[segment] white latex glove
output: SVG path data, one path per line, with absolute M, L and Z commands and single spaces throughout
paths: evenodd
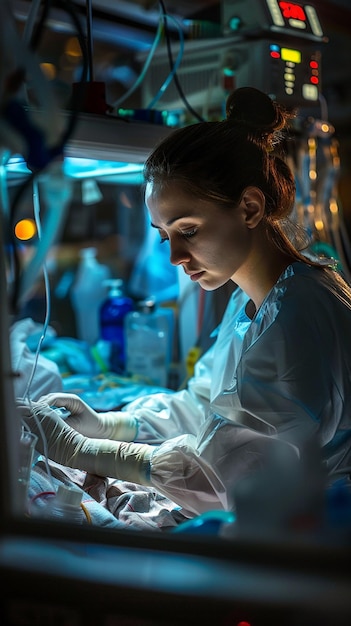
M 127 413 L 110 411 L 108 412 L 98 413 L 90 407 L 81 399 L 76 394 L 60 393 L 50 393 L 40 398 L 39 402 L 46 404 L 49 406 L 64 407 L 70 411 L 71 415 L 65 419 L 65 422 L 80 433 L 88 437 L 93 437 L 101 439 L 107 439 L 130 442 L 134 440 L 136 436 L 138 426 L 136 418 L 132 417 Z
M 22 405 L 18 407 L 19 413 L 31 431 L 38 436 L 38 443 L 36 447 L 39 453 L 45 454 L 41 432 L 36 421 L 39 420 L 47 443 L 47 454 L 50 459 L 65 466 L 86 471 L 101 476 L 115 478 L 145 485 L 150 485 L 149 473 L 150 469 L 150 459 L 153 447 L 147 444 L 137 444 L 129 442 L 95 439 L 86 437 L 77 432 L 66 423 L 54 409 L 44 408 L 42 402 L 32 402 L 31 407 Z M 37 417 L 33 416 L 33 410 Z

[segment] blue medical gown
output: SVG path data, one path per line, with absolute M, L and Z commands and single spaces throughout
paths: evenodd
M 160 491 L 179 504 L 192 515 L 213 509 L 233 509 L 233 489 L 239 480 L 258 470 L 280 441 L 300 452 L 311 438 L 319 443 L 330 480 L 350 472 L 351 422 L 351 298 L 349 289 L 332 270 L 315 268 L 298 261 L 287 268 L 267 296 L 252 321 L 244 312 L 249 297 L 238 287 L 230 299 L 214 345 L 196 364 L 195 372 L 186 389 L 170 394 L 155 394 L 133 401 L 124 408 L 139 420 L 138 441 L 156 444 L 151 460 L 151 482 Z

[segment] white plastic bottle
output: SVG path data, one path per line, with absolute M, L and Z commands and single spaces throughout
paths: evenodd
M 139 303 L 139 310 L 128 313 L 125 318 L 126 364 L 127 373 L 138 376 L 147 383 L 163 387 L 167 387 L 169 368 L 172 356 L 173 312 L 169 309 L 158 308 L 152 299 Z
M 46 517 L 60 521 L 66 521 L 73 524 L 82 524 L 86 520 L 85 515 L 81 506 L 82 496 L 82 491 L 74 487 L 70 487 L 65 485 L 59 485 L 56 495 L 49 501 L 46 510 Z
M 75 281 L 72 288 L 71 294 L 71 298 L 76 320 L 76 326 L 77 338 L 88 343 L 89 345 L 93 345 L 98 341 L 100 333 L 100 321 L 99 317 L 100 307 L 107 295 L 107 287 L 105 281 L 110 278 L 110 271 L 108 267 L 99 263 L 96 257 L 97 251 L 95 247 L 85 248 L 80 250 L 80 255 L 81 259 L 78 268 Z

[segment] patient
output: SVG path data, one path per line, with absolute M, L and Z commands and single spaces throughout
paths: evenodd
M 174 502 L 190 517 L 213 509 L 236 510 L 235 493 L 241 481 L 262 471 L 273 458 L 284 460 L 304 456 L 312 441 L 318 445 L 323 469 L 329 484 L 349 473 L 351 440 L 351 398 L 350 389 L 351 355 L 351 290 L 332 266 L 306 255 L 289 235 L 292 226 L 289 219 L 295 200 L 294 178 L 284 159 L 281 148 L 291 115 L 262 92 L 252 88 L 235 90 L 228 98 L 226 121 L 197 123 L 175 131 L 155 148 L 145 164 L 145 200 L 153 227 L 159 232 L 160 242 L 169 241 L 171 264 L 182 267 L 185 273 L 205 290 L 214 290 L 232 280 L 236 287 L 226 309 L 215 343 L 196 365 L 195 372 L 186 389 L 172 393 L 158 393 L 135 400 L 118 412 L 97 413 L 76 396 L 60 393 L 46 394 L 34 408 L 46 436 L 49 458 L 66 466 L 155 488 Z M 40 435 L 36 421 L 29 410 L 22 409 L 28 427 Z M 71 416 L 65 421 L 48 405 L 68 408 Z

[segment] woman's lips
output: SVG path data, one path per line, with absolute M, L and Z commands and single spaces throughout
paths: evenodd
M 189 274 L 191 280 L 196 282 L 204 273 L 204 271 L 200 271 L 195 273 Z

